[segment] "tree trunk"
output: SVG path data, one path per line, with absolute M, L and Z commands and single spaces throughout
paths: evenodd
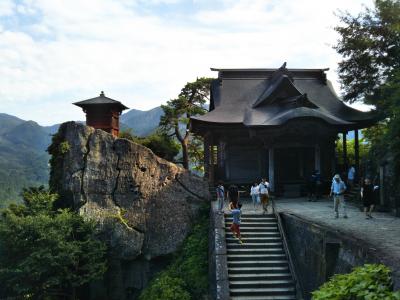
M 186 139 L 184 139 L 181 144 L 182 144 L 182 149 L 183 163 L 183 167 L 188 170 L 189 168 L 189 163 L 188 146 L 188 140 Z

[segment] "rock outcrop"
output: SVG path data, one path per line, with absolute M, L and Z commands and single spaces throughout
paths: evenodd
M 209 199 L 208 187 L 205 181 L 176 165 L 158 157 L 145 147 L 125 139 L 116 138 L 106 132 L 72 122 L 68 122 L 61 125 L 52 146 L 53 152 L 51 179 L 51 185 L 56 188 L 66 202 L 84 216 L 96 220 L 104 237 L 108 242 L 114 258 L 131 261 L 140 256 L 147 260 L 174 252 L 182 242 L 190 229 L 192 220 L 201 204 Z

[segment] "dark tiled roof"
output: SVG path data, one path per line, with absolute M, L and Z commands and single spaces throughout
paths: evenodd
M 103 90 L 100 94 L 100 96 L 93 98 L 77 102 L 73 103 L 73 104 L 83 108 L 88 106 L 99 105 L 105 105 L 103 104 L 110 105 L 115 105 L 121 109 L 122 110 L 129 109 L 119 101 L 109 98 L 105 96 Z
M 211 111 L 204 115 L 192 117 L 192 123 L 229 124 L 241 124 L 248 127 L 257 126 L 279 126 L 292 119 L 301 118 L 318 118 L 334 126 L 349 126 L 361 128 L 368 124 L 372 124 L 376 119 L 375 112 L 362 112 L 345 105 L 337 96 L 330 82 L 326 80 L 325 69 L 286 69 L 285 65 L 278 69 L 219 69 L 219 78 L 214 81 L 211 86 L 212 99 L 210 107 Z

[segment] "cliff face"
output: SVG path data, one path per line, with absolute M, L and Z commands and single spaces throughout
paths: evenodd
M 98 222 L 103 236 L 109 243 L 113 257 L 122 260 L 133 260 L 142 254 L 148 261 L 154 257 L 174 252 L 186 236 L 191 226 L 191 221 L 200 205 L 209 199 L 208 187 L 205 181 L 180 167 L 156 156 L 149 149 L 125 139 L 118 139 L 103 131 L 72 122 L 62 124 L 52 146 L 52 167 L 50 183 L 62 195 L 64 200 L 81 214 Z

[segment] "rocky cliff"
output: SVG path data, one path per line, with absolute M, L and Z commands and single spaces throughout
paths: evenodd
M 149 261 L 153 258 L 174 252 L 183 241 L 190 229 L 191 223 L 200 205 L 209 199 L 208 187 L 205 181 L 176 165 L 158 157 L 145 147 L 125 139 L 116 138 L 105 132 L 73 122 L 69 122 L 61 125 L 50 149 L 52 155 L 51 164 L 50 184 L 62 197 L 63 205 L 72 207 L 81 214 L 98 222 L 100 231 L 109 244 L 113 259 L 131 262 L 138 258 Z

